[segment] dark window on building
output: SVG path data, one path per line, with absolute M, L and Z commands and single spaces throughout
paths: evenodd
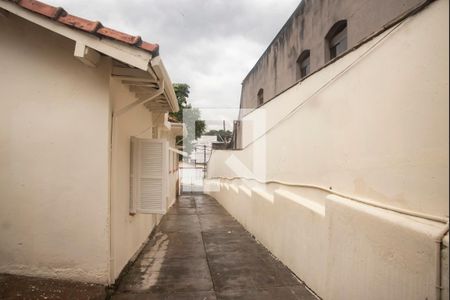
M 340 55 L 347 50 L 347 20 L 341 20 L 334 24 L 328 33 L 326 37 L 327 45 L 327 59 L 328 61 L 333 59 Z
M 310 51 L 308 50 L 304 50 L 297 60 L 297 80 L 299 80 L 305 77 L 310 74 Z
M 258 92 L 257 96 L 258 106 L 260 106 L 264 104 L 264 90 L 262 89 L 261 88 Z

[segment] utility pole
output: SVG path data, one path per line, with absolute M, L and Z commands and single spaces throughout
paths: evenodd
M 223 120 L 223 130 L 226 131 L 226 122 L 227 121 Z

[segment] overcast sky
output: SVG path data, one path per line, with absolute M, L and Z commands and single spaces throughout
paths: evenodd
M 135 35 L 140 35 L 143 40 L 160 44 L 160 53 L 173 82 L 186 83 L 191 86 L 191 103 L 198 108 L 239 108 L 241 82 L 299 3 L 300 0 L 103 0 L 44 0 L 44 2 L 57 6 L 61 6 L 74 15 L 100 21 L 106 26 Z M 204 110 L 203 117 L 207 119 L 236 119 L 236 110 L 224 110 L 220 111 Z

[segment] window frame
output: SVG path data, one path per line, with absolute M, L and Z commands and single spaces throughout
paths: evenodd
M 301 53 L 297 60 L 297 80 L 301 80 L 306 77 L 311 73 L 310 55 L 310 51 L 308 48 Z M 306 61 L 307 63 L 306 70 L 304 71 L 305 67 L 304 69 L 303 63 L 304 65 Z
M 325 37 L 326 41 L 326 58 L 327 62 L 332 60 L 338 57 L 348 50 L 348 25 L 347 20 L 340 20 L 333 25 Z
M 130 142 L 130 194 L 129 213 L 132 217 L 137 214 L 158 214 L 163 215 L 167 213 L 167 201 L 169 185 L 169 150 L 168 141 L 161 139 L 146 139 L 134 137 L 131 137 Z M 160 181 L 160 195 L 153 193 L 153 195 L 159 195 L 158 201 L 152 203 L 153 207 L 149 205 L 146 207 L 144 203 L 149 201 L 141 192 L 143 185 L 142 179 Z M 150 157 L 155 158 L 155 154 L 160 156 L 161 159 L 156 159 L 156 161 L 160 162 L 160 166 L 156 166 L 155 172 L 151 174 L 149 172 L 145 173 L 142 165 L 144 160 Z M 161 150 L 154 153 L 145 150 L 146 146 L 151 145 L 159 145 Z M 160 168 L 160 172 L 156 169 Z
M 263 105 L 264 103 L 264 90 L 265 89 L 261 88 L 258 90 L 257 97 L 257 107 L 259 107 Z

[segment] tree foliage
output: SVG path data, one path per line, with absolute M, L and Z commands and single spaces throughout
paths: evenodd
M 172 118 L 176 119 L 178 122 L 185 123 L 187 131 L 187 136 L 185 136 L 182 143 L 185 147 L 185 152 L 191 153 L 193 148 L 193 141 L 201 137 L 206 130 L 206 126 L 205 122 L 201 118 L 201 114 L 199 108 L 193 108 L 191 104 L 188 101 L 189 96 L 190 92 L 190 85 L 183 83 L 177 83 L 173 85 L 174 89 L 180 109 L 178 112 L 172 113 L 170 114 Z
M 183 123 L 183 110 L 186 109 L 190 109 L 192 108 L 187 99 L 189 98 L 190 91 L 190 87 L 188 84 L 180 83 L 174 83 L 173 86 L 177 99 L 179 107 L 180 108 L 178 112 L 170 113 L 170 115 L 178 121 Z

